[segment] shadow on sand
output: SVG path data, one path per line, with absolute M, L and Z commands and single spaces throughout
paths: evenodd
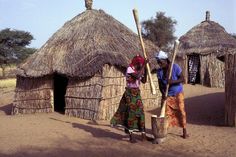
M 93 137 L 104 138 L 110 138 L 118 140 L 123 140 L 121 139 L 125 137 L 126 136 L 122 135 L 112 132 L 108 129 L 103 129 L 92 127 L 91 126 L 77 123 L 72 123 L 72 126 L 75 128 L 81 129 L 87 132 L 90 132 L 91 133 Z
M 188 98 L 185 99 L 185 108 L 187 115 L 187 123 L 200 125 L 204 125 L 223 126 L 224 124 L 224 103 L 225 101 L 224 96 L 225 96 L 223 92 L 219 92 L 221 93 L 216 93 L 199 96 Z M 147 112 L 152 114 L 156 114 L 159 115 L 160 113 L 160 108 L 158 108 Z
M 7 115 L 11 115 L 12 108 L 13 104 L 11 103 L 12 104 L 8 104 L 0 107 L 1 112 L 2 111 Z
M 110 138 L 120 140 L 125 137 L 125 136 L 112 132 L 108 129 L 102 129 L 98 127 L 101 126 L 108 126 L 108 125 L 92 124 L 90 124 L 94 122 L 93 121 L 89 121 L 88 124 L 75 123 L 54 118 L 49 118 L 56 121 L 59 121 L 65 123 L 69 123 L 71 124 L 73 128 L 77 128 L 85 131 L 91 133 L 93 137 L 102 138 Z
M 187 122 L 192 124 L 205 125 L 223 126 L 224 124 L 224 105 L 225 101 L 224 96 L 225 96 L 224 92 L 220 92 L 222 93 L 216 93 L 199 96 L 190 98 L 187 98 L 185 101 L 186 106 L 185 106 L 187 114 Z

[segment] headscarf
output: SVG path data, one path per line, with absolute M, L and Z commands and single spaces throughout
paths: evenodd
M 155 56 L 156 60 L 167 59 L 168 59 L 168 57 L 167 53 L 163 51 L 160 51 L 156 53 Z
M 132 67 L 136 65 L 141 64 L 143 66 L 145 64 L 145 60 L 142 56 L 138 55 L 136 55 L 132 60 L 130 66 Z

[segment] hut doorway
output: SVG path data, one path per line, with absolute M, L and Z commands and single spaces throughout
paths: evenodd
M 188 55 L 188 83 L 193 84 L 199 84 L 200 82 L 200 56 L 197 54 L 190 54 L 192 55 Z
M 66 90 L 68 83 L 68 78 L 62 75 L 56 74 L 55 73 L 53 78 L 54 80 L 54 111 L 64 114 L 65 112 L 65 98 Z

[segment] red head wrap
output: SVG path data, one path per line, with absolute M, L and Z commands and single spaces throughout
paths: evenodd
M 145 64 L 145 60 L 142 56 L 138 55 L 136 55 L 132 60 L 130 66 L 134 66 L 139 64 L 144 65 Z

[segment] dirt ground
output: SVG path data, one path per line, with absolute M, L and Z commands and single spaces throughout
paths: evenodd
M 127 157 L 191 157 L 236 157 L 236 128 L 232 128 L 223 126 L 224 118 L 224 89 L 209 88 L 198 85 L 184 85 L 188 128 L 190 138 L 184 139 L 180 137 L 182 132 L 181 128 L 174 128 L 170 129 L 166 141 L 161 144 L 153 144 L 148 141 L 142 142 L 140 134 L 136 134 L 137 143 L 131 144 L 128 140 L 127 136 L 122 130 L 110 127 L 108 121 L 96 121 L 83 120 L 78 118 L 66 116 L 58 113 L 43 114 L 33 114 L 13 116 L 10 115 L 14 93 L 14 89 L 0 89 L 0 157 L 70 157 L 76 156 L 81 157 Z M 158 109 L 146 109 L 146 124 L 148 136 L 151 136 L 151 115 L 156 113 Z

